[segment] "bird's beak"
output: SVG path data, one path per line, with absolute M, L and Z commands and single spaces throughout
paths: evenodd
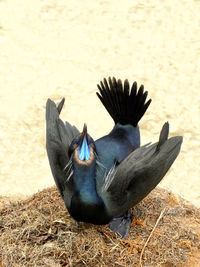
M 88 125 L 84 124 L 83 131 L 81 135 L 80 141 L 79 152 L 79 159 L 83 161 L 84 160 L 89 160 L 90 158 L 90 150 L 88 145 L 87 134 L 87 126 Z

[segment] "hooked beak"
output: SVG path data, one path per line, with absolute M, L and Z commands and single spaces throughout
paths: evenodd
M 80 141 L 79 154 L 79 159 L 83 161 L 84 160 L 89 160 L 90 158 L 90 150 L 88 145 L 87 134 L 87 126 L 88 125 L 84 124 L 83 131 L 81 135 Z

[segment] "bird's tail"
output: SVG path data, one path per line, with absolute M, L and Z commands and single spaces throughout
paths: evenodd
M 109 76 L 108 81 L 104 78 L 103 82 L 101 81 L 97 86 L 100 92 L 100 95 L 97 91 L 97 95 L 113 119 L 115 123 L 119 123 L 123 125 L 130 124 L 136 127 L 139 121 L 142 117 L 146 111 L 151 102 L 151 98 L 145 103 L 148 93 L 146 90 L 144 93 L 144 87 L 142 84 L 137 92 L 137 84 L 138 83 L 134 82 L 130 90 L 129 81 L 126 79 L 123 85 L 120 79 L 116 80 L 113 76 L 112 80 Z

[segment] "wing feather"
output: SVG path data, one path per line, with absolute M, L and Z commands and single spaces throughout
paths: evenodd
M 67 177 L 66 175 L 67 171 L 65 167 L 68 163 L 70 159 L 69 160 L 68 152 L 70 145 L 72 141 L 79 133 L 78 129 L 74 126 L 67 122 L 64 124 L 62 120 L 58 117 L 61 111 L 64 103 L 64 99 L 62 99 L 57 108 L 56 105 L 52 100 L 48 99 L 46 105 L 46 146 L 49 162 L 54 179 L 59 191 L 61 195 L 64 199 L 67 205 L 71 198 L 72 189 L 73 185 L 72 182 L 68 182 L 67 188 L 65 185 Z
M 108 187 L 106 191 L 102 191 L 102 197 L 103 199 L 109 214 L 112 216 L 119 216 L 138 203 L 150 193 L 154 189 L 164 176 L 180 152 L 180 148 L 182 143 L 182 137 L 178 136 L 168 139 L 169 125 L 168 123 L 165 123 L 161 131 L 160 135 L 159 142 L 151 145 L 146 145 L 135 150 L 126 158 L 119 164 L 114 173 L 114 177 L 111 177 L 112 180 Z

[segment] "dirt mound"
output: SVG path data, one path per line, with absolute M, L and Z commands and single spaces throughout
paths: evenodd
M 200 211 L 196 208 L 185 201 L 165 190 L 157 188 L 146 198 L 132 210 L 133 216 L 132 226 L 126 240 L 121 240 L 117 234 L 111 232 L 107 226 L 96 226 L 89 224 L 75 222 L 70 216 L 66 210 L 63 202 L 59 195 L 58 190 L 54 187 L 42 191 L 34 195 L 28 199 L 12 203 L 8 201 L 0 200 L 3 204 L 0 208 L 0 266 L 163 266 L 167 267 L 174 266 L 199 266 L 200 258 L 200 231 L 199 227 L 200 219 Z

